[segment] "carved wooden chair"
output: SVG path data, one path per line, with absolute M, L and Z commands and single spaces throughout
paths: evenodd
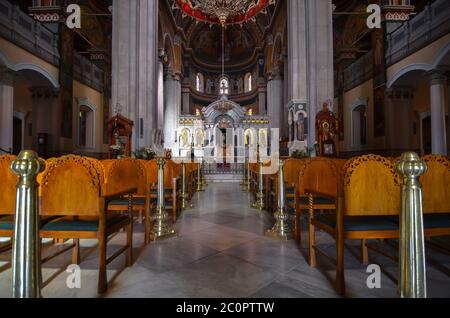
M 18 177 L 10 168 L 12 163 L 17 157 L 10 155 L 5 155 L 0 157 L 0 180 L 2 180 L 2 187 L 0 193 L 0 237 L 13 238 L 14 234 L 15 205 L 16 201 L 16 186 L 18 181 Z M 0 253 L 9 250 L 13 246 L 9 243 L 0 247 Z M 54 219 L 53 217 L 41 217 L 41 225 Z M 39 183 L 42 175 L 43 174 L 39 174 L 37 179 Z
M 138 211 L 139 215 L 139 222 L 142 223 L 143 215 L 147 215 L 147 209 L 149 209 L 149 203 L 148 198 L 149 186 L 147 185 L 147 181 L 145 167 L 139 160 L 128 158 L 116 160 L 105 160 L 101 161 L 104 171 L 105 181 L 108 191 L 112 192 L 116 191 L 112 187 L 137 187 L 137 193 L 132 196 L 132 203 L 134 211 Z M 129 197 L 123 197 L 116 200 L 109 202 L 108 209 L 110 211 L 128 211 L 129 201 Z M 117 174 L 121 174 L 120 180 L 120 184 L 116 184 L 108 182 L 110 178 L 115 176 Z
M 0 237 L 11 238 L 14 236 L 14 217 L 15 213 L 16 191 L 16 185 L 18 181 L 18 176 L 11 171 L 10 167 L 12 163 L 17 157 L 10 155 L 2 155 L 0 158 L 0 180 L 2 180 L 2 186 L 0 192 Z M 8 250 L 12 247 L 10 243 L 0 247 L 0 252 Z
M 314 225 L 310 222 L 315 211 L 336 210 L 336 204 L 338 173 L 330 158 L 319 157 L 305 160 L 299 170 L 298 177 L 296 204 L 296 220 L 295 224 L 296 234 L 296 238 L 299 243 L 301 242 L 301 223 L 302 211 L 308 211 L 309 227 L 309 234 L 310 245 L 314 243 L 311 234 L 314 230 Z M 310 256 L 310 262 L 312 261 Z
M 423 157 L 423 159 L 427 165 L 428 168 L 426 173 L 422 175 L 420 180 L 422 185 L 423 193 L 424 228 L 426 237 L 450 235 L 450 160 L 448 157 L 436 155 L 428 155 Z
M 336 289 L 339 294 L 345 294 L 344 257 L 344 243 L 346 239 L 354 239 L 361 240 L 398 238 L 399 234 L 398 219 L 400 208 L 400 192 L 401 180 L 395 171 L 392 162 L 382 157 L 374 155 L 368 155 L 351 160 L 346 166 L 346 170 L 342 186 L 338 184 L 337 207 L 336 213 L 326 214 L 312 214 L 311 224 L 315 227 L 330 234 L 336 241 L 336 263 L 337 267 L 336 278 Z M 310 234 L 313 242 L 311 249 L 311 267 L 316 265 L 316 252 L 327 255 L 314 244 L 315 230 Z M 321 193 L 315 193 L 311 191 L 311 195 L 321 195 Z M 314 201 L 310 203 L 311 210 Z
M 125 183 L 121 186 L 121 179 L 125 171 L 120 169 L 114 174 L 109 176 L 108 185 L 104 183 L 103 172 L 100 168 L 100 163 L 94 163 L 94 159 L 83 158 L 76 156 L 67 156 L 49 161 L 47 168 L 42 175 L 40 193 L 40 215 L 44 217 L 53 216 L 60 217 L 42 226 L 40 232 L 41 238 L 66 239 L 97 239 L 99 243 L 99 267 L 98 292 L 103 294 L 107 289 L 107 277 L 106 266 L 123 253 L 126 252 L 126 266 L 132 266 L 132 204 L 131 195 L 137 192 L 137 188 Z M 126 245 L 109 257 L 107 257 L 107 243 L 108 237 L 124 228 L 126 228 Z M 126 214 L 108 213 L 108 203 L 125 195 L 129 195 L 130 201 L 129 209 Z M 78 244 L 73 251 L 73 260 L 78 263 L 80 259 Z M 62 253 L 58 253 L 45 259 L 48 260 Z

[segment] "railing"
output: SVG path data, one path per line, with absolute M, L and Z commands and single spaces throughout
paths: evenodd
M 365 82 L 373 77 L 373 51 L 370 51 L 348 67 L 344 71 L 344 91 L 347 91 Z
M 450 32 L 450 25 L 449 21 L 450 11 L 450 1 L 446 0 L 437 0 L 425 7 L 425 9 L 409 21 L 405 23 L 393 32 L 387 35 L 386 65 L 391 65 L 410 55 Z
M 207 175 L 243 175 L 244 173 L 244 164 L 242 163 L 206 163 L 204 169 L 204 173 Z
M 84 84 L 92 88 L 102 92 L 104 88 L 104 72 L 97 66 L 88 59 L 77 53 L 75 53 L 74 58 L 74 78 Z
M 17 6 L 5 0 L 0 0 L 0 36 L 54 65 L 59 65 L 59 59 L 60 59 L 58 47 L 59 39 L 58 35 L 53 32 L 42 24 L 26 14 Z

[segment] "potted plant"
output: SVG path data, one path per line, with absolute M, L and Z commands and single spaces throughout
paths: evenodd
M 156 156 L 156 152 L 149 148 L 137 148 L 133 153 L 136 159 L 147 160 L 151 160 L 155 158 Z

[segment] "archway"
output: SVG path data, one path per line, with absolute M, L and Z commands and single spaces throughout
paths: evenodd
M 352 121 L 352 141 L 353 147 L 358 148 L 362 147 L 367 146 L 368 142 L 367 125 L 367 105 L 358 105 L 352 109 L 351 115 Z

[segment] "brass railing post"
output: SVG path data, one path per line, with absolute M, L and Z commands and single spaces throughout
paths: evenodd
M 267 231 L 266 235 L 279 240 L 288 240 L 293 239 L 294 233 L 292 229 L 288 223 L 288 216 L 285 212 L 285 195 L 284 174 L 284 170 L 285 162 L 281 160 L 279 164 L 278 181 L 278 209 L 274 216 L 275 216 L 276 221 L 272 229 Z
M 39 211 L 38 184 L 36 179 L 37 175 L 45 169 L 45 162 L 39 159 L 37 154 L 33 151 L 22 151 L 17 158 L 12 164 L 11 169 L 20 177 L 17 184 L 16 201 L 15 228 L 13 247 L 12 270 L 13 277 L 12 282 L 13 298 L 41 298 L 40 241 L 39 232 L 40 228 Z
M 181 164 L 182 166 L 182 203 L 181 201 L 182 208 L 183 210 L 187 208 L 188 206 L 188 195 L 186 189 L 186 164 L 183 160 Z
M 158 168 L 158 187 L 157 206 L 156 219 L 153 227 L 151 233 L 151 240 L 159 240 L 168 238 L 177 234 L 169 222 L 167 213 L 165 207 L 165 200 L 164 177 L 164 173 L 165 159 L 160 158 L 157 160 Z
M 204 190 L 202 184 L 201 169 L 201 165 L 199 162 L 197 165 L 197 191 L 199 192 L 203 192 Z
M 401 160 L 396 164 L 396 168 L 403 178 L 401 194 L 400 236 L 399 253 L 400 257 L 399 261 L 400 267 L 399 293 L 401 298 L 426 298 L 426 273 L 425 256 L 424 237 L 422 195 L 422 189 L 418 177 L 427 171 L 427 166 L 419 157 L 416 153 L 409 152 L 403 154 Z
M 259 210 L 262 211 L 265 209 L 265 204 L 264 185 L 263 166 L 263 162 L 259 160 L 259 166 L 258 183 L 258 187 L 256 197 L 256 202 L 251 207 Z
M 245 192 L 247 192 L 250 190 L 249 181 L 250 183 L 249 176 L 249 161 L 247 157 L 245 157 L 244 170 L 244 179 L 242 184 L 244 193 Z
M 205 172 L 205 161 L 206 160 L 202 159 L 201 168 L 201 185 L 203 190 L 205 190 L 207 185 L 206 181 Z

